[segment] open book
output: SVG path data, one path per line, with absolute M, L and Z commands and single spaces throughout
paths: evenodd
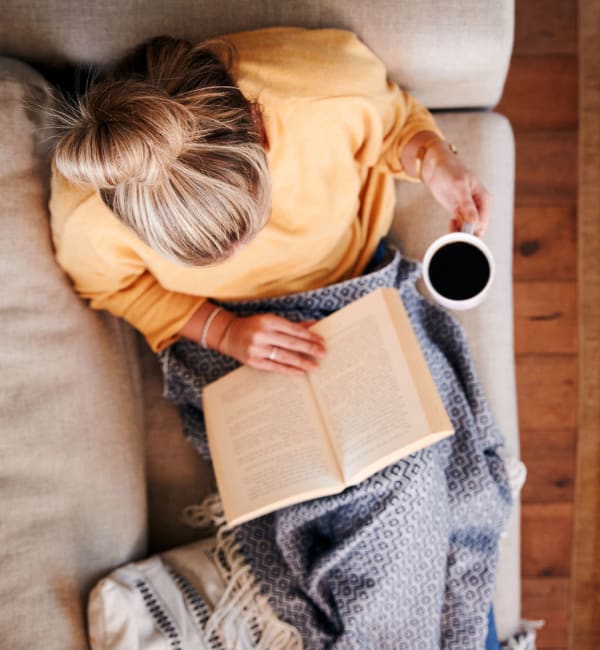
M 394 288 L 377 289 L 310 327 L 325 338 L 326 353 L 318 369 L 297 377 L 262 371 L 244 366 L 204 387 L 203 400 L 206 426 L 216 478 L 228 524 L 236 525 L 294 503 L 339 492 L 365 479 L 380 469 L 453 433 L 452 425 L 446 413 L 399 295 Z

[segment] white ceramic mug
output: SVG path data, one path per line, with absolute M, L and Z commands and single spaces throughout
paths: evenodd
M 422 267 L 423 279 L 432 298 L 443 307 L 454 310 L 465 310 L 473 308 L 481 304 L 485 299 L 495 278 L 495 262 L 490 249 L 481 239 L 473 234 L 474 224 L 464 224 L 461 232 L 447 234 L 437 239 L 428 247 L 423 258 Z M 431 262 L 437 252 L 442 248 L 453 243 L 464 243 L 475 247 L 484 255 L 489 267 L 489 273 L 486 284 L 474 295 L 467 298 L 455 299 L 443 295 L 433 286 L 430 275 Z M 462 269 L 462 273 L 468 273 L 468 269 Z

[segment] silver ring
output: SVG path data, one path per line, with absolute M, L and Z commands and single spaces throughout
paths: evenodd
M 278 349 L 274 345 L 269 355 L 268 359 L 272 361 L 275 361 L 277 354 Z

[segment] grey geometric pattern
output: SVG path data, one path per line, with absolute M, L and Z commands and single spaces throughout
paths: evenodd
M 495 579 L 499 537 L 511 507 L 511 493 L 500 452 L 504 440 L 492 416 L 471 361 L 464 331 L 456 319 L 421 296 L 415 286 L 421 270 L 419 263 L 404 259 L 395 249 L 390 249 L 382 266 L 362 276 L 319 289 L 269 299 L 220 303 L 238 315 L 273 312 L 294 321 L 322 318 L 379 287 L 397 287 L 445 406 L 456 434 L 391 465 L 343 493 L 291 506 L 236 527 L 235 536 L 258 584 L 279 617 L 299 629 L 306 648 L 407 650 L 448 648 L 482 650 Z M 240 365 L 235 361 L 183 338 L 158 354 L 164 378 L 164 396 L 179 406 L 184 434 L 204 457 L 209 458 L 201 406 L 202 387 Z

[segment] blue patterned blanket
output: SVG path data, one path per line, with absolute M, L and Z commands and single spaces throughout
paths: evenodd
M 511 506 L 510 489 L 500 452 L 504 440 L 495 423 L 474 371 L 463 329 L 454 317 L 423 298 L 415 287 L 421 266 L 392 249 L 381 267 L 365 275 L 316 290 L 268 299 L 220 303 L 239 316 L 271 312 L 295 321 L 322 318 L 379 287 L 395 287 L 399 291 L 445 407 L 457 433 L 390 466 L 340 494 L 301 503 L 238 526 L 231 532 L 240 556 L 277 616 L 299 630 L 305 648 L 429 650 L 448 648 L 481 650 L 484 646 L 496 570 L 499 538 Z M 182 338 L 158 355 L 164 377 L 164 396 L 179 406 L 184 434 L 204 457 L 210 458 L 203 421 L 201 397 L 203 386 L 237 367 L 237 362 Z

